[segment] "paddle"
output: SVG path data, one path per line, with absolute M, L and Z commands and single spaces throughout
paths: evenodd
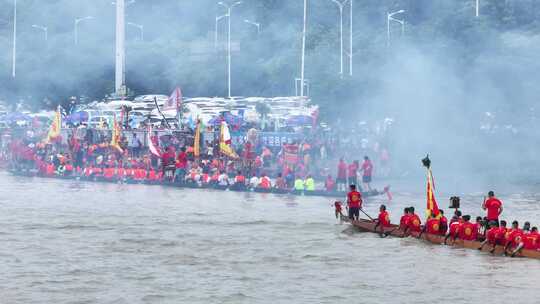
M 399 225 L 398 227 L 397 227 L 390 231 L 385 232 L 382 237 L 386 237 L 391 234 L 395 231 L 400 229 Z
M 372 217 L 365 212 L 362 208 L 359 208 L 359 210 L 367 216 L 371 221 L 375 221 Z

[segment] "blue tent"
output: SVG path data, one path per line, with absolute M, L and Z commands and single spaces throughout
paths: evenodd
M 210 125 L 216 126 L 221 124 L 222 121 L 228 122 L 226 123 L 233 126 L 241 126 L 244 122 L 244 121 L 241 117 L 237 116 L 234 115 L 228 112 L 225 112 L 212 118 L 208 123 Z
M 310 125 L 313 123 L 313 118 L 312 116 L 302 115 L 294 115 L 296 116 L 291 116 L 291 117 L 287 119 L 287 125 L 291 126 L 295 126 Z
M 87 112 L 83 111 L 78 111 L 80 112 L 75 112 L 70 115 L 66 118 L 66 121 L 69 123 L 76 124 L 88 121 L 88 119 L 89 117 Z
M 18 112 L 12 112 L 10 113 L 9 113 L 3 117 L 3 120 L 10 122 L 25 121 L 31 121 L 32 119 L 31 117 L 25 114 Z

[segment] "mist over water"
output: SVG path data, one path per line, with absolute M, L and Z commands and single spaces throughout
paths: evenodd
M 430 1 L 355 1 L 353 29 L 353 76 L 348 75 L 348 52 L 344 56 L 344 78 L 339 77 L 339 9 L 332 1 L 308 0 L 308 20 L 306 76 L 310 81 L 312 102 L 321 106 L 321 117 L 326 123 L 353 126 L 360 121 L 374 121 L 390 117 L 395 120 L 392 136 L 387 139 L 397 176 L 422 173 L 417 168 L 419 158 L 430 152 L 439 177 L 458 176 L 470 183 L 538 183 L 536 172 L 540 167 L 536 154 L 539 144 L 537 104 L 540 88 L 536 85 L 540 69 L 540 17 L 534 1 L 481 1 L 480 17 L 474 18 L 474 0 Z M 0 15 L 0 97 L 10 105 L 21 99 L 37 108 L 51 108 L 73 96 L 100 98 L 113 91 L 115 7 L 108 1 L 41 1 L 35 0 L 19 1 L 18 22 L 17 79 L 11 79 L 12 1 L 3 0 Z M 135 26 L 127 26 L 127 84 L 136 94 L 168 92 L 179 84 L 187 96 L 224 96 L 226 92 L 226 19 L 219 22 L 217 45 L 214 40 L 215 18 L 225 13 L 223 8 L 209 0 L 197 1 L 139 0 L 127 7 L 127 22 L 144 25 L 144 42 Z M 302 1 L 248 1 L 234 8 L 232 21 L 233 61 L 233 95 L 251 96 L 256 95 L 276 96 L 294 94 L 294 78 L 299 77 L 302 16 Z M 405 13 L 394 16 L 406 21 L 404 36 L 398 23 L 391 22 L 389 48 L 386 39 L 386 13 L 404 9 Z M 344 5 L 344 49 L 349 52 L 349 8 Z M 86 16 L 95 18 L 79 23 L 79 45 L 74 45 L 74 19 Z M 32 24 L 48 26 L 50 39 L 45 42 L 42 32 L 32 28 Z M 243 20 L 261 23 L 261 34 Z

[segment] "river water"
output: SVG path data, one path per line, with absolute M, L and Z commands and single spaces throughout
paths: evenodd
M 348 226 L 339 224 L 334 218 L 330 199 L 170 188 L 157 186 L 105 184 L 34 178 L 16 177 L 0 172 L 0 303 L 438 303 L 470 303 L 487 301 L 491 303 L 540 303 L 540 260 L 497 257 L 475 251 L 426 244 L 414 239 L 380 238 L 376 235 L 365 233 L 346 234 L 341 232 Z M 524 194 L 503 195 L 507 217 L 540 224 L 538 196 Z M 403 207 L 407 205 L 424 206 L 423 195 L 398 192 L 388 205 L 393 221 L 397 221 Z M 473 195 L 462 198 L 465 209 L 480 214 L 479 204 L 467 203 L 482 200 Z M 385 197 L 366 201 L 366 208 L 373 216 Z

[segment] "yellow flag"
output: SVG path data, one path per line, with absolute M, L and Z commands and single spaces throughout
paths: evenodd
M 114 120 L 112 134 L 110 146 L 114 147 L 116 149 L 121 153 L 123 152 L 123 150 L 120 145 L 121 129 L 120 124 L 116 121 L 116 117 L 115 115 Z
M 58 138 L 60 136 L 61 132 L 61 126 L 62 122 L 61 118 L 60 107 L 58 107 L 48 133 L 47 137 L 46 142 L 49 143 L 54 139 Z
M 201 124 L 200 120 L 197 120 L 197 124 L 195 132 L 194 143 L 194 155 L 195 157 L 199 157 L 200 155 L 200 132 Z
M 231 146 L 231 137 L 229 129 L 227 123 L 223 121 L 221 124 L 220 145 L 220 149 L 221 153 L 231 158 L 239 158 L 238 156 Z

